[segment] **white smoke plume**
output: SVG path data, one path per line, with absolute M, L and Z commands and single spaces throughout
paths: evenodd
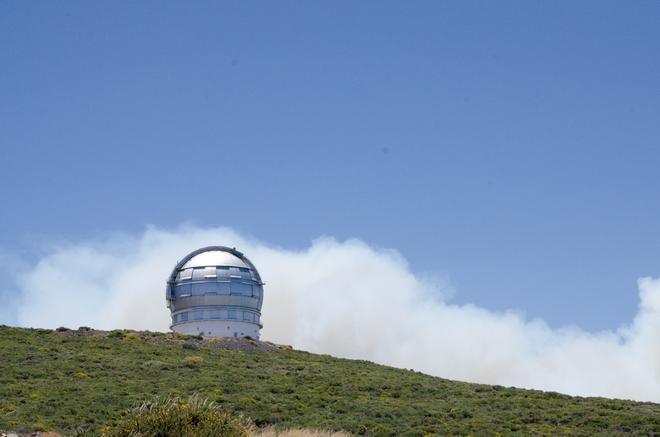
M 660 279 L 643 278 L 638 281 L 640 300 L 639 311 L 631 324 L 615 331 L 591 333 L 575 328 L 553 330 L 540 320 L 527 320 L 516 312 L 497 313 L 472 305 L 452 305 L 441 298 L 446 290 L 411 273 L 404 259 L 394 251 L 375 248 L 357 240 L 339 242 L 331 238 L 319 238 L 306 250 L 292 251 L 270 246 L 225 228 L 206 229 L 185 226 L 173 231 L 150 228 L 140 237 L 115 237 L 99 242 L 82 242 L 57 246 L 34 265 L 15 273 L 19 301 L 15 303 L 19 325 L 37 327 L 78 326 L 83 325 L 106 329 L 126 328 L 168 331 L 169 317 L 164 296 L 165 280 L 177 260 L 196 248 L 218 244 L 240 248 L 256 264 L 266 282 L 263 315 L 262 339 L 291 345 L 300 349 L 343 357 L 365 359 L 458 380 L 550 390 L 573 394 L 660 401 Z

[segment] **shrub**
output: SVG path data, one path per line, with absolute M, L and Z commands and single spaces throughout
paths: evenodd
M 63 332 L 70 331 L 70 329 L 66 327 L 61 326 L 55 329 L 57 330 L 55 331 L 59 332 Z
M 140 334 L 136 332 L 129 332 L 125 334 L 124 339 L 129 340 L 136 341 L 141 339 Z
M 47 430 L 48 429 L 46 425 L 42 422 L 35 422 L 33 425 L 33 429 L 38 432 L 42 432 Z M 4 433 L 3 434 L 4 436 Z
M 193 395 L 187 401 L 176 397 L 152 402 L 145 402 L 127 412 L 121 422 L 106 434 L 110 437 L 149 436 L 176 436 L 199 437 L 215 436 L 222 437 L 249 437 L 253 431 L 253 426 L 248 420 L 238 416 L 233 416 L 221 410 L 218 405 L 211 401 Z
M 107 333 L 107 335 L 108 338 L 114 338 L 123 339 L 125 335 L 126 335 L 124 331 L 120 330 L 113 330 Z
M 188 356 L 183 359 L 184 364 L 188 367 L 193 367 L 200 366 L 204 361 L 203 357 L 201 356 L 196 355 L 192 356 Z
M 164 368 L 168 365 L 165 362 L 157 360 L 148 360 L 143 363 L 144 368 L 145 367 L 152 368 Z
M 199 349 L 199 346 L 195 341 L 191 340 L 187 340 L 182 344 L 182 348 L 185 349 L 191 350 L 195 350 Z

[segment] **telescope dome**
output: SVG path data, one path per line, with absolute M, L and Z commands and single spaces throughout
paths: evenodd
M 186 264 L 181 268 L 202 267 L 211 265 L 222 266 L 228 266 L 250 268 L 242 259 L 232 253 L 219 250 L 210 250 L 208 251 L 199 253 L 186 262 Z
M 262 326 L 260 321 L 263 298 L 263 283 L 255 266 L 240 252 L 235 249 L 222 246 L 210 246 L 193 251 L 176 264 L 167 281 L 166 296 L 168 307 L 171 312 L 172 320 L 171 329 L 178 332 L 192 335 L 250 337 L 259 338 L 259 331 Z

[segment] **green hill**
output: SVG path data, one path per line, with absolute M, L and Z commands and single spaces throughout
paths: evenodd
M 320 428 L 369 435 L 422 435 L 426 434 L 493 435 L 527 434 L 548 435 L 660 435 L 660 408 L 658 404 L 596 398 L 573 397 L 554 393 L 458 382 L 366 362 L 313 354 L 248 339 L 203 339 L 167 333 L 120 331 L 22 329 L 2 326 L 0 330 L 0 430 L 11 431 L 52 430 L 74 435 L 80 429 L 99 431 L 116 423 L 126 409 L 138 402 L 158 396 L 197 394 L 219 403 L 230 412 L 239 412 L 251 418 L 257 426 Z

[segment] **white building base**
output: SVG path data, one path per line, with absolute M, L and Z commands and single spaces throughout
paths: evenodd
M 239 321 L 215 320 L 200 320 L 181 323 L 171 326 L 172 331 L 183 334 L 209 336 L 232 337 L 251 337 L 255 339 L 259 339 L 259 335 L 260 326 L 254 323 Z

